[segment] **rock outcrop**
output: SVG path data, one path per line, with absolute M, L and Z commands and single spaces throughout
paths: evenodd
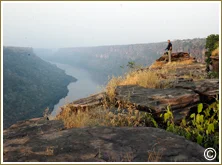
M 171 61 L 180 61 L 191 60 L 195 61 L 195 58 L 190 56 L 188 53 L 184 52 L 178 52 L 176 53 L 172 53 L 171 56 Z M 168 63 L 168 59 L 169 57 L 167 53 L 166 53 L 158 59 L 155 61 L 167 61 Z
M 210 57 L 212 62 L 212 71 L 220 73 L 219 72 L 219 55 L 215 56 L 212 56 Z
M 161 84 L 168 84 L 168 87 L 165 89 L 154 89 L 144 88 L 136 85 L 124 86 L 118 86 L 116 89 L 116 99 L 118 103 L 125 104 L 134 105 L 136 109 L 149 112 L 158 117 L 160 113 L 165 112 L 168 105 L 173 112 L 175 121 L 179 122 L 185 117 L 196 110 L 199 103 L 206 103 L 208 104 L 214 101 L 218 97 L 219 93 L 219 79 L 204 79 L 207 73 L 206 70 L 206 65 L 195 62 L 195 58 L 191 57 L 188 53 L 182 52 L 178 53 L 172 53 L 172 61 L 176 63 L 168 64 L 168 55 L 164 55 L 158 59 L 148 68 L 141 69 L 138 71 L 142 72 L 150 70 L 152 71 L 171 70 L 166 73 L 157 72 L 161 78 Z
M 177 88 L 189 89 L 193 91 L 198 94 L 199 94 L 200 100 L 203 103 L 208 103 L 215 100 L 219 95 L 219 80 L 217 79 L 203 79 L 205 80 L 193 81 L 179 81 L 174 84 L 174 87 Z
M 118 86 L 116 89 L 116 100 L 123 104 L 129 104 L 135 106 L 138 110 L 150 112 L 151 113 L 158 118 L 159 114 L 165 112 L 168 104 L 174 115 L 174 119 L 178 122 L 195 110 L 199 103 L 209 103 L 216 100 L 215 99 L 219 94 L 219 79 L 209 79 L 194 81 L 191 79 L 178 79 L 172 82 L 172 87 L 165 89 L 151 89 L 138 86 L 134 85 L 124 86 Z
M 204 148 L 195 143 L 187 140 L 183 137 L 174 134 L 161 129 L 148 127 L 121 127 L 104 127 L 82 128 L 64 129 L 62 122 L 57 120 L 51 121 L 47 120 L 44 118 L 35 118 L 37 119 L 28 120 L 17 123 L 4 131 L 4 149 L 3 147 L 4 162 L 93 162 L 116 161 L 120 162 L 123 161 L 144 162 L 151 161 L 168 162 L 173 161 L 177 162 L 186 161 L 196 162 L 201 161 L 206 161 L 203 155 L 204 151 Z
M 170 107 L 174 114 L 175 120 L 180 120 L 189 113 L 190 109 L 198 104 L 200 100 L 199 95 L 193 91 L 189 89 L 184 89 L 180 88 L 178 89 L 174 88 L 162 89 L 153 89 L 145 88 L 138 86 L 119 86 L 116 90 L 116 99 L 127 104 L 131 104 L 135 106 L 137 110 L 146 111 L 151 113 L 155 116 L 158 117 L 160 113 L 161 113 L 165 112 L 168 105 L 170 105 Z

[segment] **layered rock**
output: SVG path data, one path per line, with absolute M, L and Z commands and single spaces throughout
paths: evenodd
M 32 162 L 93 162 L 116 161 L 120 162 L 123 161 L 144 162 L 151 161 L 168 162 L 173 161 L 177 162 L 186 161 L 196 162 L 201 161 L 206 161 L 203 155 L 204 151 L 204 148 L 195 143 L 187 140 L 183 137 L 174 134 L 161 129 L 148 127 L 104 127 L 82 128 L 76 128 L 65 130 L 61 121 L 50 121 L 42 118 L 35 119 L 24 121 L 14 125 L 4 131 L 4 141 L 3 156 L 4 154 L 3 162 L 26 162 L 24 161 Z
M 212 62 L 212 71 L 220 73 L 219 72 L 219 55 L 215 56 L 212 56 L 210 57 Z
M 194 81 L 191 79 L 187 79 L 179 78 L 171 82 L 172 87 L 165 89 L 154 89 L 146 88 L 134 85 L 124 86 L 118 86 L 116 89 L 116 100 L 121 103 L 126 104 L 134 105 L 138 110 L 145 111 L 152 113 L 154 116 L 158 117 L 159 114 L 166 111 L 168 105 L 173 112 L 175 121 L 181 121 L 182 118 L 187 117 L 190 113 L 194 111 L 199 103 L 210 103 L 216 99 L 219 95 L 219 79 L 209 79 Z
M 200 98 L 200 101 L 204 103 L 208 103 L 215 100 L 215 98 L 218 98 L 219 94 L 219 80 L 217 79 L 203 79 L 205 80 L 193 81 L 179 81 L 174 84 L 174 87 L 177 88 L 190 89 L 196 93 L 198 93 Z
M 188 53 L 184 52 L 179 52 L 175 53 L 172 53 L 171 56 L 171 61 L 178 61 L 193 60 L 194 62 L 196 61 L 194 57 L 191 57 Z M 169 59 L 168 59 L 169 57 L 167 53 L 163 53 L 165 54 L 155 61 L 167 61 L 167 63 Z
M 169 105 L 174 114 L 174 118 L 176 121 L 181 119 L 189 113 L 190 109 L 199 103 L 200 99 L 198 94 L 193 91 L 189 89 L 181 89 L 183 88 L 178 89 L 174 88 L 162 89 L 153 89 L 145 88 L 138 86 L 118 86 L 116 90 L 116 99 L 127 104 L 131 104 L 135 106 L 137 110 L 146 111 L 151 113 L 155 116 L 158 117 L 160 113 L 161 113 L 165 112 L 168 105 Z

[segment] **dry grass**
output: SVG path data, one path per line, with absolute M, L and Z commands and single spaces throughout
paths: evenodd
M 50 156 L 54 154 L 54 147 L 53 146 L 49 146 L 46 148 L 45 155 L 49 155 Z
M 71 106 L 69 105 L 65 105 L 67 106 L 62 107 L 62 109 L 61 113 L 56 116 L 56 119 L 61 120 L 59 119 L 63 120 L 64 124 L 66 128 L 80 127 L 93 126 L 99 125 L 100 121 L 101 117 L 102 118 L 103 113 L 100 113 L 100 112 L 101 109 L 99 107 L 97 111 L 93 111 L 85 110 L 83 111 L 81 108 L 77 110 L 73 111 Z
M 148 151 L 148 160 L 146 161 L 151 162 L 160 162 L 161 160 L 162 155 L 162 151 L 155 151 L 154 149 L 150 151 Z
M 187 59 L 189 60 L 178 61 L 174 62 L 174 61 L 170 63 L 167 63 L 166 66 L 169 67 L 175 66 L 175 67 L 183 65 L 189 65 L 194 63 L 195 62 L 191 59 Z
M 122 85 L 138 85 L 147 88 L 160 88 L 161 84 L 161 79 L 158 75 L 157 72 L 146 70 L 144 71 L 133 71 L 128 73 L 121 77 L 112 77 L 108 83 L 106 87 L 106 92 L 109 97 L 111 101 L 113 101 L 115 96 L 115 90 L 117 86 Z
M 68 106 L 63 107 L 61 113 L 56 116 L 57 121 L 58 120 L 62 120 L 63 121 L 66 128 L 80 127 L 101 126 L 145 126 L 145 121 L 146 113 L 144 112 L 140 112 L 137 110 L 133 109 L 130 107 L 127 109 L 118 109 L 113 107 L 109 107 L 109 109 L 104 109 L 104 107 L 102 106 L 90 109 L 91 110 L 86 110 L 78 109 L 77 111 L 73 111 L 71 107 L 71 106 L 66 105 Z
M 115 90 L 118 85 L 119 85 L 123 78 L 121 77 L 115 77 L 113 76 L 109 81 L 106 87 L 106 92 L 109 97 L 110 100 L 113 101 L 115 96 Z
M 216 49 L 212 51 L 211 55 L 214 56 L 220 55 L 219 54 L 219 47 L 217 48 Z
M 193 59 L 186 59 L 188 60 L 177 61 L 173 61 L 170 63 L 162 61 L 156 61 L 149 67 L 152 69 L 159 69 L 157 68 L 162 69 L 167 68 L 176 67 L 184 65 L 189 65 L 194 63 Z
M 146 71 L 134 72 L 127 74 L 123 80 L 118 84 L 121 85 L 137 85 L 147 88 L 159 88 L 159 85 L 160 79 L 155 72 L 149 71 L 148 70 Z

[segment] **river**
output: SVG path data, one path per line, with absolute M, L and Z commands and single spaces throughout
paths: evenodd
M 60 99 L 58 103 L 55 105 L 51 115 L 53 117 L 61 111 L 60 107 L 71 102 L 75 100 L 89 96 L 89 95 L 97 93 L 101 91 L 102 90 L 102 86 L 91 79 L 91 78 L 90 74 L 86 70 L 76 67 L 74 67 L 70 65 L 64 64 L 48 61 L 49 62 L 52 64 L 54 64 L 59 68 L 65 71 L 66 74 L 72 76 L 76 78 L 77 80 L 76 82 L 72 82 L 67 86 L 68 90 L 68 93 L 66 97 Z

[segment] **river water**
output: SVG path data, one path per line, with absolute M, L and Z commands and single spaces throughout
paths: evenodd
M 89 96 L 89 95 L 97 93 L 101 91 L 102 90 L 102 86 L 99 85 L 99 84 L 92 80 L 90 75 L 86 70 L 76 67 L 74 67 L 70 65 L 53 62 L 49 61 L 52 64 L 54 64 L 59 68 L 65 71 L 66 74 L 72 76 L 76 78 L 78 80 L 75 82 L 71 82 L 67 87 L 68 89 L 68 93 L 66 97 L 60 99 L 58 103 L 55 106 L 54 104 L 54 108 L 51 114 L 51 117 L 53 117 L 61 111 L 60 107 L 71 102 L 75 100 Z

